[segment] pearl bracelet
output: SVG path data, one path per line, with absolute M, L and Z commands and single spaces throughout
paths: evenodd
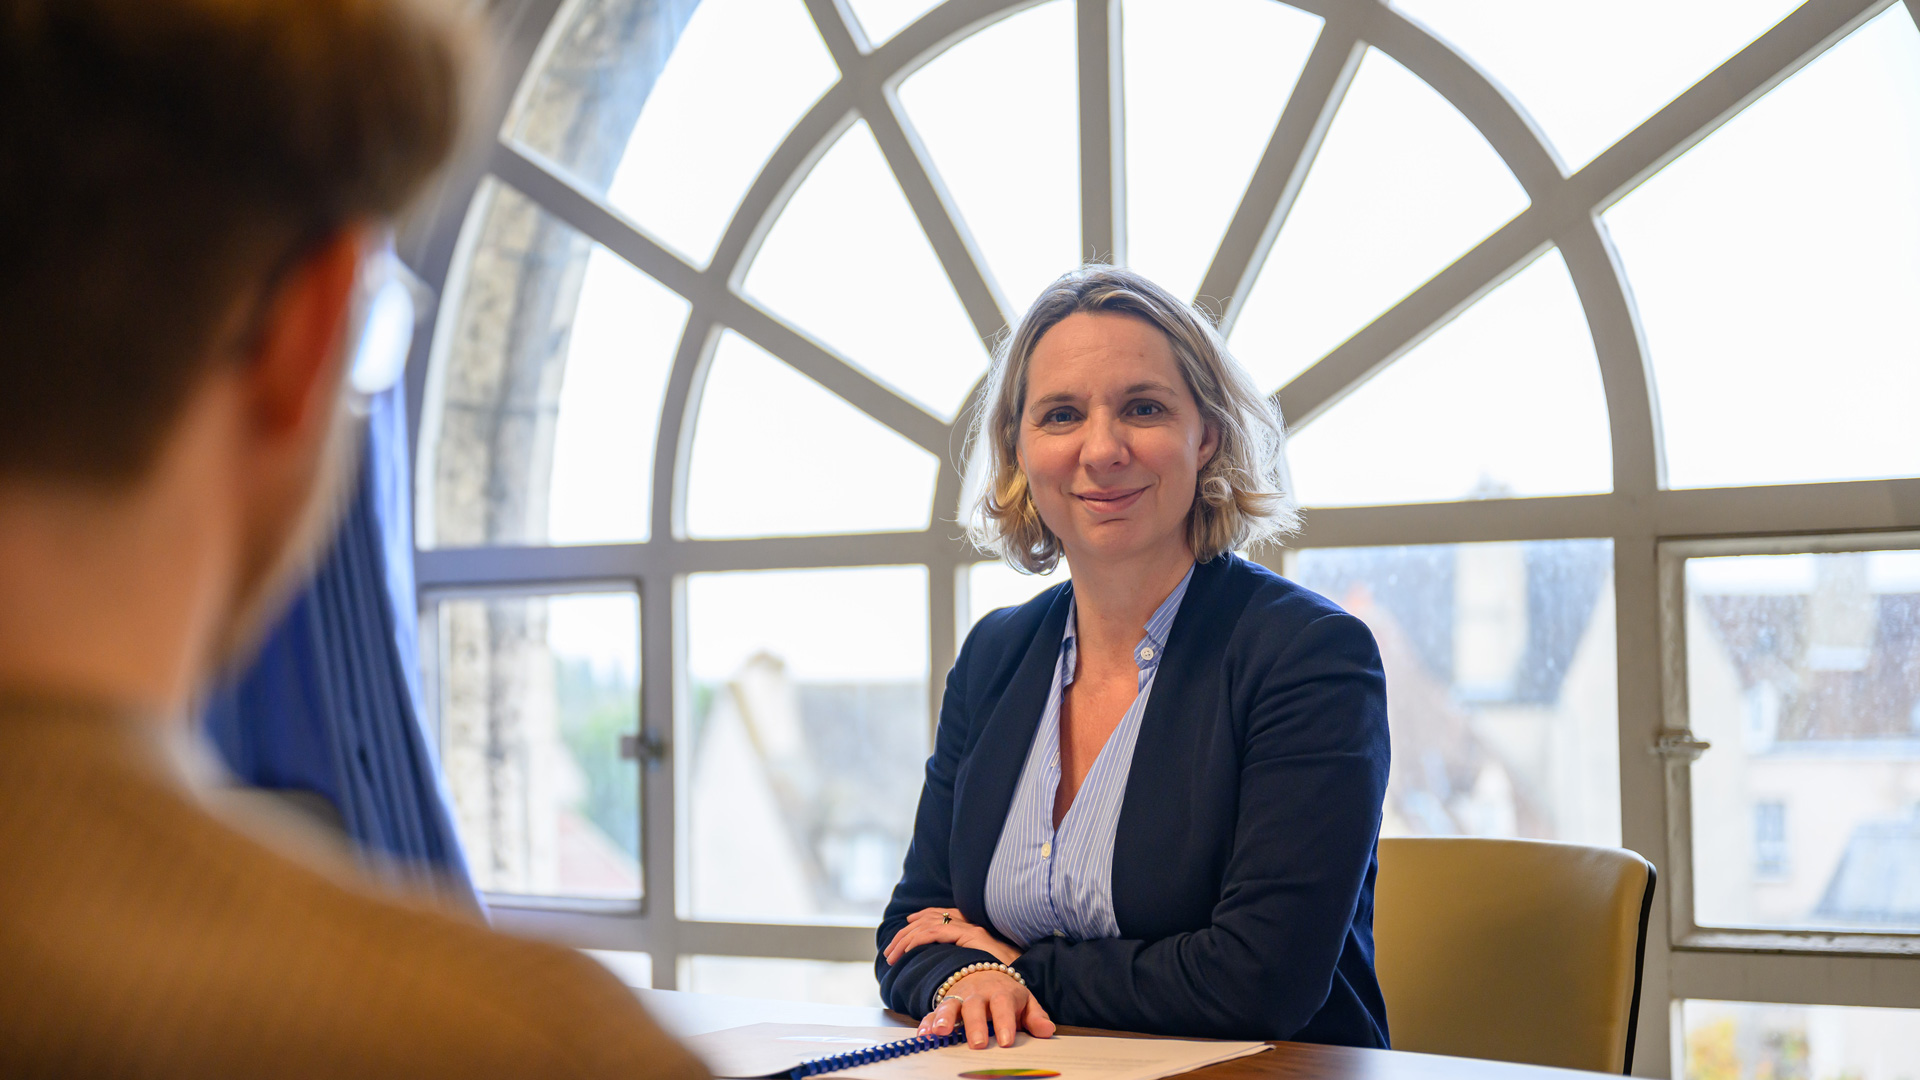
M 1023 988 L 1027 985 L 1023 977 L 1011 966 L 996 962 L 979 962 L 961 968 L 946 979 L 933 994 L 933 1008 L 937 1008 L 953 986 L 967 976 L 980 971 L 993 970 L 1004 972 L 1016 980 Z

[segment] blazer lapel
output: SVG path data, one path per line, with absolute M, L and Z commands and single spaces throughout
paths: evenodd
M 969 921 L 985 926 L 984 886 L 991 861 L 1010 810 L 1011 801 L 1041 718 L 1053 680 L 1071 597 L 1071 583 L 1057 592 L 1019 664 L 1001 692 L 956 780 L 949 863 L 955 901 Z
M 1114 909 L 1124 936 L 1162 886 L 1169 852 L 1179 848 L 1192 812 L 1195 783 L 1206 783 L 1205 778 L 1194 776 L 1197 727 L 1216 714 L 1223 691 L 1219 673 L 1226 646 L 1247 596 L 1233 586 L 1245 576 L 1233 572 L 1238 557 L 1229 553 L 1197 566 L 1173 624 L 1138 733 L 1116 834 L 1112 874 Z

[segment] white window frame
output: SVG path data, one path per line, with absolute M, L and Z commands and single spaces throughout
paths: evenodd
M 1606 395 L 1614 457 L 1609 494 L 1313 510 L 1297 547 L 1329 547 L 1610 538 L 1614 549 L 1622 840 L 1659 866 L 1669 901 L 1653 909 L 1639 1044 L 1672 1046 L 1681 997 L 1899 1007 L 1920 1002 L 1920 938 L 1877 946 L 1854 935 L 1710 933 L 1692 925 L 1686 792 L 1672 783 L 1685 726 L 1671 710 L 1673 593 L 1667 565 L 1683 551 L 1761 551 L 1768 542 L 1805 550 L 1812 537 L 1887 546 L 1892 531 L 1920 529 L 1920 478 L 1669 491 L 1650 363 L 1625 276 L 1600 215 L 1617 200 L 1866 21 L 1902 1 L 1920 24 L 1920 0 L 1811 0 L 1572 174 L 1514 98 L 1464 55 L 1381 0 L 1291 0 L 1326 21 L 1198 294 L 1225 298 L 1221 329 L 1230 330 L 1368 44 L 1379 48 L 1438 91 L 1481 132 L 1526 189 L 1531 206 L 1283 387 L 1275 397 L 1292 425 L 1307 423 L 1549 248 L 1560 248 L 1586 313 Z M 609 580 L 637 583 L 642 602 L 642 724 L 671 762 L 643 773 L 643 858 L 648 903 L 624 914 L 516 906 L 496 913 L 501 927 L 595 948 L 651 952 L 655 986 L 676 986 L 679 956 L 702 953 L 872 962 L 875 946 L 869 929 L 684 920 L 664 898 L 679 898 L 688 762 L 671 750 L 686 730 L 684 577 L 691 572 L 916 563 L 928 567 L 931 709 L 957 649 L 961 571 L 979 558 L 938 519 L 923 533 L 703 541 L 682 538 L 686 449 L 700 384 L 722 325 L 735 329 L 944 461 L 972 413 L 944 423 L 742 296 L 739 285 L 754 251 L 808 169 L 854 120 L 865 118 L 983 342 L 995 337 L 1012 314 L 895 95 L 902 78 L 951 44 L 1034 0 L 951 0 L 872 49 L 842 0 L 805 0 L 843 77 L 797 123 L 750 189 L 706 270 L 692 266 L 539 158 L 500 138 L 455 176 L 402 244 L 409 261 L 445 298 L 460 296 L 462 224 L 480 181 L 494 175 L 693 304 L 666 392 L 654 465 L 651 538 L 646 544 L 420 550 L 415 571 L 422 591 L 498 586 L 544 591 Z M 1124 261 L 1126 248 L 1118 0 L 1069 0 L 1078 10 L 1083 249 Z M 498 132 L 563 0 L 511 0 L 493 5 L 500 30 L 499 95 L 484 114 Z M 422 332 L 407 374 L 416 454 L 434 438 L 433 336 Z M 961 478 L 942 467 L 935 507 L 955 506 Z M 1639 1055 L 1635 1072 L 1658 1076 L 1677 1066 L 1653 1049 Z M 1782 541 L 1688 539 L 1804 533 Z
M 1672 944 L 1677 948 L 1800 951 L 1838 955 L 1920 957 L 1920 932 L 1898 933 L 1701 926 L 1696 920 L 1693 896 L 1691 763 L 1711 748 L 1695 736 L 1691 728 L 1688 695 L 1687 618 L 1684 565 L 1691 558 L 1761 555 L 1823 554 L 1920 549 L 1920 532 L 1902 532 L 1796 535 L 1666 541 L 1660 544 L 1658 557 L 1661 612 L 1662 696 L 1665 723 L 1656 741 L 1656 752 L 1664 761 L 1666 801 L 1675 828 L 1669 843 L 1668 905 Z

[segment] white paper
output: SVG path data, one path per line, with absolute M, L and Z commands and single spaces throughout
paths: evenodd
M 962 1044 L 858 1066 L 826 1075 L 864 1080 L 962 1080 L 963 1074 L 1003 1069 L 1034 1070 L 1056 1075 L 1061 1080 L 1157 1080 L 1270 1049 L 1268 1043 L 1064 1036 L 1039 1041 L 1022 1032 L 1012 1047 L 974 1050 Z M 761 1024 L 695 1036 L 687 1042 L 717 1077 L 744 1078 L 784 1073 L 806 1061 L 913 1038 L 913 1029 Z
M 1012 1047 L 974 1050 L 964 1044 L 858 1067 L 829 1075 L 869 1080 L 958 1080 L 970 1073 L 1008 1069 L 1038 1070 L 1058 1074 L 1059 1080 L 1157 1080 L 1270 1049 L 1265 1042 L 1212 1042 L 1141 1038 L 1137 1039 L 1064 1035 L 1042 1040 L 1020 1033 Z

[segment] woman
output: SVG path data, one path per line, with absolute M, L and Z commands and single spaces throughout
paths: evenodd
M 1127 270 L 1092 265 L 1063 276 L 1038 299 L 996 357 L 974 434 L 990 473 L 969 529 L 976 543 L 1030 572 L 1069 559 L 1074 577 L 1022 606 L 988 614 L 969 635 L 950 674 L 911 846 L 881 928 L 877 969 L 888 1006 L 922 1018 L 921 1033 L 946 1034 L 963 1023 L 972 1046 L 986 1046 L 989 1019 L 1002 1046 L 1020 1029 L 1046 1038 L 1058 1023 L 1168 1034 L 1387 1046 L 1386 1015 L 1372 965 L 1372 890 L 1389 751 L 1383 673 L 1371 633 L 1333 603 L 1231 553 L 1295 528 L 1278 419 L 1209 323 L 1160 287 Z

